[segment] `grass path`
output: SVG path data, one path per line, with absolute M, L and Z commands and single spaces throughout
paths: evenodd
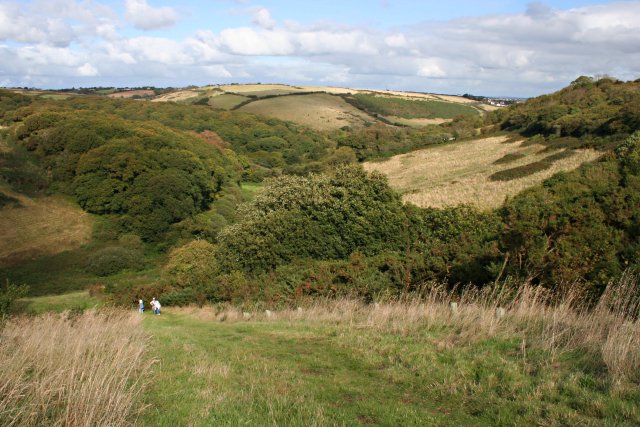
M 551 362 L 543 351 L 528 347 L 523 357 L 521 337 L 460 338 L 457 331 L 446 326 L 406 330 L 382 329 L 348 321 L 267 319 L 263 317 L 246 321 L 236 317 L 225 321 L 211 311 L 170 309 L 161 316 L 145 315 L 144 326 L 153 343 L 150 353 L 156 360 L 152 384 L 144 397 L 147 408 L 137 425 L 242 426 L 339 426 L 378 425 L 382 426 L 467 425 L 630 425 L 639 420 L 640 392 L 633 389 L 612 392 L 612 384 L 602 377 L 587 355 L 567 354 Z
M 414 394 L 411 383 L 391 380 L 385 372 L 385 365 L 377 363 L 343 346 L 341 342 L 344 338 L 335 327 L 324 325 L 293 324 L 287 321 L 227 323 L 206 321 L 185 315 L 164 314 L 160 317 L 147 316 L 145 324 L 158 346 L 152 352 L 158 359 L 156 378 L 148 396 L 150 408 L 143 424 L 158 425 L 351 425 L 424 425 L 425 421 L 443 421 L 446 414 L 438 409 L 434 403 Z

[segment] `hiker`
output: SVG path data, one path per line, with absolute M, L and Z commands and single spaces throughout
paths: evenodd
M 140 299 L 139 302 L 139 311 L 141 314 L 144 313 L 144 303 L 142 299 Z
M 161 306 L 158 300 L 154 297 L 151 302 L 152 309 L 154 314 L 159 315 L 160 313 Z

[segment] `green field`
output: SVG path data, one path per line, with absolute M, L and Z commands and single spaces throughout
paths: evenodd
M 348 99 L 356 106 L 366 111 L 379 114 L 386 116 L 395 116 L 406 119 L 429 118 L 434 119 L 438 118 L 445 119 L 452 119 L 457 116 L 462 115 L 467 115 L 469 116 L 478 115 L 478 110 L 470 106 L 458 103 L 430 100 L 423 100 L 364 94 L 357 94 Z
M 38 297 L 30 297 L 21 299 L 16 310 L 23 311 L 30 314 L 40 314 L 51 311 L 55 312 L 74 311 L 80 311 L 94 308 L 104 305 L 100 299 L 90 295 L 89 291 L 77 291 L 59 295 L 50 295 Z
M 249 98 L 244 96 L 232 94 L 223 94 L 221 95 L 214 96 L 209 99 L 209 103 L 212 107 L 217 108 L 228 110 L 232 109 L 243 102 L 251 98 Z

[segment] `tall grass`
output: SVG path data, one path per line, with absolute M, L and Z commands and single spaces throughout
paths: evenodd
M 522 284 L 509 281 L 497 286 L 482 288 L 449 289 L 437 284 L 427 286 L 421 293 L 372 304 L 350 299 L 333 300 L 327 299 L 314 299 L 298 308 L 279 311 L 250 312 L 229 306 L 217 309 L 212 307 L 207 310 L 183 309 L 192 310 L 200 319 L 232 322 L 281 320 L 344 324 L 359 329 L 372 329 L 404 335 L 408 335 L 446 328 L 450 331 L 449 339 L 458 343 L 471 344 L 494 337 L 521 339 L 523 360 L 530 347 L 547 351 L 550 365 L 563 355 L 570 353 L 588 354 L 595 364 L 603 365 L 610 379 L 615 382 L 630 381 L 636 383 L 640 382 L 640 274 L 626 272 L 617 282 L 611 282 L 595 307 L 587 303 L 578 287 L 572 287 L 562 295 L 554 294 L 547 289 L 526 283 Z M 448 347 L 452 343 L 442 342 L 441 346 Z M 457 303 L 456 309 L 452 309 L 451 303 Z
M 75 315 L 71 312 L 60 314 L 48 314 L 37 317 L 22 317 L 10 319 L 0 331 L 0 425 L 9 426 L 62 425 L 81 426 L 116 426 L 129 424 L 139 411 L 140 394 L 148 378 L 144 356 L 147 339 L 142 329 L 140 316 L 136 313 L 115 311 L 89 311 Z

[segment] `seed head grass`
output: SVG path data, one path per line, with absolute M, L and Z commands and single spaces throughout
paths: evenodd
M 119 426 L 131 424 L 142 408 L 140 404 L 140 393 L 147 382 L 149 362 L 144 357 L 148 339 L 141 327 L 141 317 L 136 313 L 115 310 L 104 310 L 79 313 L 47 314 L 36 317 L 18 317 L 9 319 L 0 332 L 0 426 L 39 426 L 43 425 L 88 426 Z

